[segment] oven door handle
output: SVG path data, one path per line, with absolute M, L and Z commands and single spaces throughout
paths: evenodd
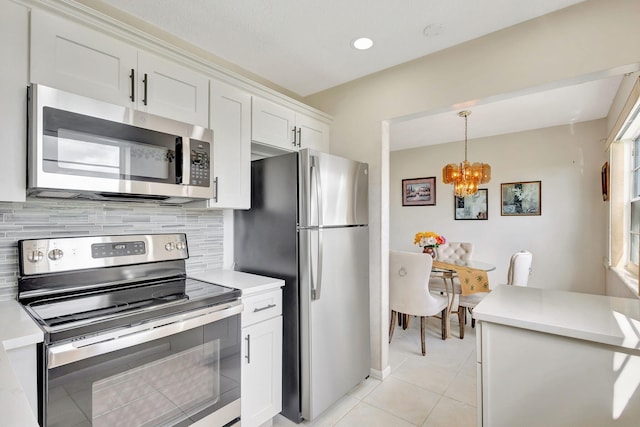
M 63 344 L 50 346 L 47 351 L 47 365 L 49 369 L 61 366 L 81 360 L 162 338 L 205 325 L 241 313 L 244 305 L 239 301 L 233 301 L 161 319 L 155 320 L 134 326 L 117 330 L 112 332 Z

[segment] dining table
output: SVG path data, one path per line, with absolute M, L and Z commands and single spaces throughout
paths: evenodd
M 445 332 L 446 338 L 450 338 L 450 318 L 456 295 L 462 293 L 462 287 L 456 287 L 454 281 L 458 274 L 457 267 L 463 267 L 481 271 L 485 273 L 496 269 L 495 265 L 484 261 L 474 260 L 446 259 L 435 260 L 431 270 L 433 277 L 440 277 L 443 279 L 445 286 L 444 288 L 449 302 L 447 318 L 445 322 Z

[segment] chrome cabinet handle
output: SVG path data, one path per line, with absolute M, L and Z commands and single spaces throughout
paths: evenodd
M 300 147 L 301 147 L 301 127 L 298 127 L 297 130 L 297 146 Z
M 276 304 L 267 304 L 269 305 L 259 308 L 255 308 L 253 311 L 254 313 L 269 309 L 276 307 Z
M 247 360 L 247 364 L 250 364 L 250 334 L 247 334 L 246 338 L 245 339 L 247 342 L 247 353 L 245 356 L 245 357 Z
M 214 202 L 218 203 L 218 199 L 219 191 L 218 192 L 219 184 L 218 177 L 215 177 L 213 181 L 214 185 L 215 185 Z
M 297 135 L 296 131 L 297 127 L 294 126 L 292 129 L 293 137 L 292 145 L 295 147 L 297 146 L 297 140 L 296 135 Z
M 130 96 L 130 100 L 133 102 L 135 102 L 135 71 L 132 67 L 130 74 L 130 83 L 131 87 Z

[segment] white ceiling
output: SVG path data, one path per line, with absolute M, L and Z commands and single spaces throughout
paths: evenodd
M 600 77 L 584 82 L 563 82 L 552 88 L 531 89 L 525 93 L 513 94 L 495 99 L 473 102 L 443 111 L 422 115 L 414 115 L 403 120 L 396 120 L 391 127 L 391 151 L 464 140 L 464 119 L 457 116 L 460 110 L 468 110 L 472 112 L 468 119 L 468 139 L 478 138 L 575 123 L 606 117 L 624 75 L 620 74 L 615 76 Z
M 464 42 L 578 3 L 584 0 L 546 0 L 524 1 L 502 0 L 190 0 L 102 0 L 111 5 L 158 27 L 301 96 L 306 96 L 393 66 Z M 590 76 L 514 94 L 504 94 L 491 99 L 471 101 L 464 106 L 444 107 L 439 111 L 419 112 L 409 117 L 394 120 L 391 129 L 391 150 L 464 140 L 464 122 L 456 113 L 463 109 L 469 109 L 469 139 L 597 119 L 606 116 L 622 77 L 604 73 L 599 76 Z M 374 40 L 374 47 L 367 51 L 357 51 L 350 46 L 351 40 L 366 35 Z
M 583 1 L 579 0 L 540 0 L 526 1 L 504 0 L 187 0 L 103 0 L 111 5 L 153 24 L 301 96 L 306 96 L 389 67 L 438 51 Z M 366 35 L 374 40 L 374 47 L 367 51 L 358 51 L 349 46 L 352 40 Z

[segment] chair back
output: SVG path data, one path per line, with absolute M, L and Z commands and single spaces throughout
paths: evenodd
M 447 261 L 455 262 L 453 261 L 466 261 L 470 260 L 472 255 L 473 249 L 473 244 L 469 242 L 448 242 L 441 245 L 437 248 L 437 260 L 448 262 Z
M 433 260 L 429 254 L 397 251 L 391 250 L 390 254 L 389 267 L 389 301 L 391 310 L 407 314 L 419 316 L 431 316 L 438 313 L 442 310 L 440 301 L 430 294 L 428 283 Z
M 528 280 L 531 273 L 532 259 L 532 253 L 527 251 L 520 251 L 513 254 L 510 261 L 508 272 L 507 283 L 508 285 L 527 286 Z

